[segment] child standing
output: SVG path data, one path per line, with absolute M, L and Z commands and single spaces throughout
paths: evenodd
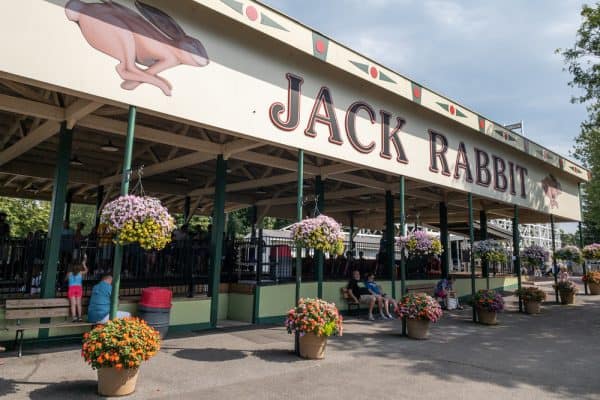
M 72 322 L 82 321 L 82 316 L 83 276 L 87 271 L 86 261 L 88 256 L 84 256 L 83 261 L 79 264 L 75 264 L 70 272 L 67 273 L 68 287 L 67 295 L 69 299 L 72 318 Z

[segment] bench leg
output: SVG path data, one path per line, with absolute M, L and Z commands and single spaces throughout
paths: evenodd
M 21 358 L 22 356 L 22 346 L 23 342 L 24 332 L 21 328 L 16 331 L 15 342 L 15 347 L 17 351 L 18 357 Z

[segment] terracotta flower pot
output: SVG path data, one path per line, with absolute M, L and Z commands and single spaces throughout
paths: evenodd
M 430 320 L 408 319 L 407 322 L 407 333 L 408 337 L 415 339 L 424 340 L 428 338 L 429 332 Z
M 496 325 L 497 323 L 497 313 L 494 311 L 490 311 L 479 309 L 477 309 L 478 319 L 479 323 L 487 325 Z
M 526 311 L 526 313 L 531 314 L 539 314 L 540 312 L 541 306 L 541 302 L 535 301 L 529 301 L 525 303 Z
M 591 295 L 600 295 L 600 284 L 596 283 L 588 283 L 588 285 L 589 291 Z
M 139 369 L 121 369 L 119 370 L 115 368 L 100 368 L 97 370 L 98 376 L 98 394 L 105 396 L 123 396 L 131 394 L 135 391 Z
M 570 291 L 559 291 L 560 296 L 561 304 L 566 305 L 574 304 L 575 298 L 575 293 Z
M 299 346 L 300 356 L 307 359 L 323 359 L 325 355 L 326 346 L 327 342 L 327 337 L 323 336 L 318 336 L 313 333 L 308 333 L 299 338 Z

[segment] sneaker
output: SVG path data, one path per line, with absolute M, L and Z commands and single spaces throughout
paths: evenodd
M 385 320 L 387 320 L 387 318 L 384 314 L 380 314 L 380 319 Z
M 387 317 L 389 320 L 393 320 L 395 318 L 393 316 L 388 314 Z
M 83 320 L 80 316 L 77 320 L 77 322 L 83 322 Z
M 74 323 L 78 321 L 78 319 L 77 318 L 73 318 L 72 321 Z
M 371 321 L 374 321 L 375 319 L 373 315 L 371 313 L 368 318 L 370 322 Z

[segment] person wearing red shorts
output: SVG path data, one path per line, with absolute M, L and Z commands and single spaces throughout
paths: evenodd
M 71 313 L 73 322 L 82 321 L 82 316 L 83 276 L 87 271 L 86 260 L 85 256 L 81 264 L 77 264 L 73 266 L 71 271 L 67 273 L 68 287 L 67 297 L 69 298 Z

